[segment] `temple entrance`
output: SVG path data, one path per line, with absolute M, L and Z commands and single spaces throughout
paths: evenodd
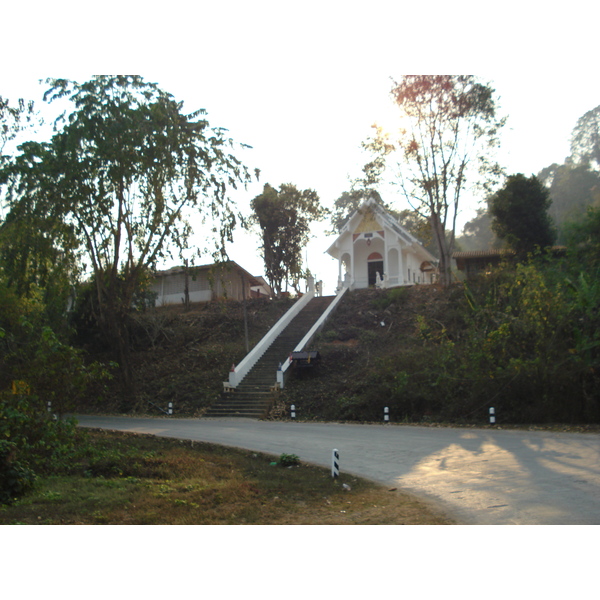
M 376 273 L 378 272 L 382 279 L 384 274 L 383 267 L 383 260 L 379 260 L 375 261 L 368 261 L 368 283 L 369 287 L 375 286 L 376 282 Z
M 368 286 L 371 287 L 375 286 L 377 279 L 376 277 L 377 271 L 383 280 L 384 271 L 383 256 L 378 252 L 372 252 L 368 257 L 367 261 L 368 269 Z

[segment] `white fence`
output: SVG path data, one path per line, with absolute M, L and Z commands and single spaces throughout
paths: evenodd
M 291 321 L 312 299 L 315 294 L 314 280 L 309 277 L 308 284 L 308 291 L 299 299 L 292 306 L 279 320 L 260 341 L 233 370 L 229 374 L 229 382 L 224 382 L 225 388 L 235 388 L 252 368 L 279 335 L 287 326 Z
M 349 287 L 343 287 L 337 294 L 335 298 L 315 323 L 309 331 L 294 349 L 294 352 L 302 351 L 306 346 L 308 346 L 317 334 L 322 328 L 332 312 L 337 306 L 346 292 L 348 291 Z M 277 371 L 277 382 L 282 390 L 285 384 L 285 379 L 287 375 L 287 371 L 291 364 L 291 360 L 289 359 L 283 364 L 281 369 Z

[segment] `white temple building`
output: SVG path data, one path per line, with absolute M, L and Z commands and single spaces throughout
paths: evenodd
M 386 288 L 418 284 L 430 284 L 436 281 L 438 260 L 427 250 L 423 247 L 422 243 L 404 228 L 372 198 L 367 198 L 342 228 L 338 237 L 326 252 L 339 261 L 338 289 L 345 287 L 356 289 L 372 287 Z

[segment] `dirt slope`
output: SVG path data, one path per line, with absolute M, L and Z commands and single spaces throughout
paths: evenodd
M 239 362 L 245 355 L 244 314 L 242 303 L 229 301 L 195 305 L 187 312 L 180 306 L 158 308 L 136 315 L 132 340 L 137 399 L 134 406 L 122 402 L 116 382 L 110 383 L 107 395 L 92 397 L 85 407 L 86 411 L 109 412 L 132 412 L 161 415 L 173 402 L 175 414 L 182 416 L 200 416 L 219 397 L 230 366 Z M 361 290 L 348 293 L 313 346 L 320 351 L 322 361 L 317 369 L 292 375 L 270 418 L 287 417 L 289 404 L 294 403 L 301 407 L 302 415 L 318 418 L 353 418 L 352 411 L 345 410 L 343 400 L 346 396 L 349 403 L 360 394 L 368 401 L 369 381 L 377 371 L 374 367 L 387 357 L 399 352 L 414 352 L 418 345 L 415 339 L 416 315 L 423 315 L 438 320 L 451 319 L 449 307 L 453 293 L 430 285 L 386 291 Z M 247 306 L 249 341 L 252 348 L 291 305 L 293 300 L 249 300 Z

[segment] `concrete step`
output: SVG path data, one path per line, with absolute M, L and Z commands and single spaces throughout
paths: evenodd
M 213 412 L 208 412 L 203 416 L 206 418 L 241 418 L 260 419 L 265 415 L 265 411 L 211 411 Z
M 259 359 L 234 392 L 223 393 L 220 399 L 205 413 L 205 417 L 239 417 L 260 418 L 265 415 L 274 398 L 271 388 L 276 383 L 276 372 L 279 364 L 284 362 L 335 297 L 325 297 L 313 298 L 305 308 L 291 321 L 283 332 L 276 338 Z

